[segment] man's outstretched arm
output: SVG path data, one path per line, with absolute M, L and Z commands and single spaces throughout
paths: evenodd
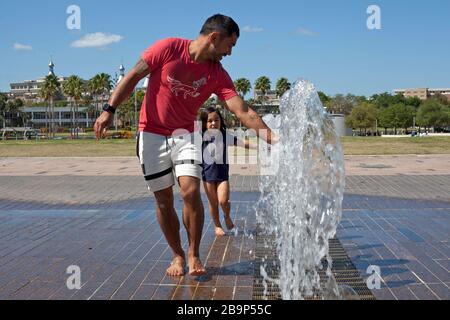
M 122 80 L 117 86 L 110 98 L 108 103 L 113 107 L 117 109 L 125 100 L 129 98 L 134 89 L 139 82 L 141 80 L 149 74 L 150 70 L 147 64 L 144 60 L 140 59 L 135 66 Z M 97 120 L 94 126 L 94 131 L 97 139 L 99 139 L 104 135 L 111 124 L 114 117 L 112 113 L 104 111 Z
M 225 101 L 225 105 L 229 111 L 235 114 L 245 127 L 249 129 L 253 129 L 259 137 L 271 144 L 277 143 L 278 139 L 272 132 L 268 126 L 264 122 L 258 114 L 243 101 L 241 97 L 237 96 Z

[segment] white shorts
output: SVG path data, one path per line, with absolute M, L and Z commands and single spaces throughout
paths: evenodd
M 202 156 L 201 152 L 202 142 L 202 137 L 200 133 L 196 132 L 183 135 L 168 137 L 145 132 L 139 132 L 136 150 L 145 179 L 151 192 L 157 192 L 172 187 L 175 183 L 175 176 L 178 182 L 178 177 L 187 176 L 201 179 L 202 169 Z

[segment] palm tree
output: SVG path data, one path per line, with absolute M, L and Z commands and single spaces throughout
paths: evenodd
M 60 84 L 57 77 L 55 75 L 51 74 L 46 77 L 42 86 L 40 89 L 39 95 L 43 100 L 48 102 L 48 105 L 46 107 L 46 116 L 47 122 L 46 126 L 48 130 L 52 137 L 54 137 L 54 100 L 58 93 L 59 92 Z M 48 126 L 48 122 L 49 114 L 51 119 L 51 124 Z
M 13 101 L 8 102 L 9 112 L 15 115 L 15 122 L 17 125 L 21 125 L 22 127 L 26 127 L 28 123 L 28 122 L 31 118 L 32 117 L 21 109 L 24 107 L 24 102 L 21 98 L 17 98 Z
M 234 83 L 236 89 L 240 95 L 243 100 L 245 96 L 251 89 L 251 84 L 249 80 L 245 78 L 238 78 Z
M 73 75 L 73 76 L 69 77 L 66 83 L 64 83 L 63 88 L 64 93 L 71 99 L 70 103 L 72 118 L 72 125 L 73 131 L 75 134 L 76 124 L 78 123 L 76 115 L 78 111 L 78 107 L 79 103 L 82 98 L 83 87 L 83 83 L 82 79 L 77 76 Z
M 279 79 L 278 80 L 276 84 L 276 89 L 278 97 L 281 97 L 286 91 L 290 90 L 291 86 L 291 83 L 289 83 L 288 79 L 283 77 Z
M 110 91 L 112 87 L 112 83 L 111 76 L 107 74 L 103 73 L 99 73 L 90 80 L 89 79 L 88 88 L 94 99 L 94 104 L 95 102 L 98 112 L 100 109 L 99 103 L 101 104 L 105 99 L 105 95 L 109 95 Z
M 107 74 L 103 73 L 101 73 L 96 76 L 98 76 L 98 80 L 101 92 L 104 94 L 109 94 L 111 89 L 112 89 L 112 83 L 111 76 Z
M 266 95 L 267 91 L 269 91 L 271 87 L 271 82 L 269 78 L 265 76 L 262 76 L 255 80 L 254 88 L 262 93 L 262 99 L 261 99 L 264 103 Z

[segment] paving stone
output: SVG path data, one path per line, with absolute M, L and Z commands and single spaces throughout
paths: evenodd
M 155 202 L 145 188 L 145 183 L 140 176 L 73 176 L 5 177 L 0 175 L 0 299 L 178 299 L 246 300 L 252 297 L 253 275 L 252 263 L 254 256 L 255 240 L 251 239 L 256 225 L 253 206 L 258 199 L 259 176 L 231 176 L 231 192 L 232 216 L 239 231 L 220 238 L 214 237 L 212 221 L 206 210 L 201 255 L 210 275 L 201 278 L 185 277 L 173 279 L 164 275 L 172 257 L 156 221 Z M 344 200 L 343 219 L 338 231 L 338 236 L 361 275 L 366 275 L 367 266 L 379 265 L 387 286 L 373 292 L 378 299 L 449 299 L 449 278 L 450 176 L 371 176 L 347 176 L 347 188 Z M 72 291 L 67 289 L 65 282 L 69 276 L 65 271 L 70 264 L 81 267 L 83 289 Z M 180 216 L 183 202 L 175 191 L 175 208 Z M 113 185 L 120 185 L 121 192 L 106 194 L 99 190 L 107 190 Z M 186 235 L 182 226 L 183 247 L 187 248 Z M 202 195 L 203 203 L 207 209 L 206 197 Z

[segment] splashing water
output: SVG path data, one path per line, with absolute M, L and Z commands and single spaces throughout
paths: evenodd
M 268 276 L 270 266 L 266 264 L 261 267 L 261 273 L 264 277 L 264 283 L 273 282 L 279 286 L 283 300 L 298 300 L 319 293 L 324 297 L 339 297 L 341 291 L 332 277 L 328 240 L 334 237 L 341 218 L 345 179 L 343 154 L 339 138 L 336 132 L 331 118 L 326 112 L 313 85 L 305 80 L 299 80 L 282 98 L 280 107 L 281 115 L 275 117 L 271 115 L 263 119 L 271 129 L 278 129 L 280 143 L 271 148 L 272 156 L 268 161 L 273 161 L 273 154 L 277 154 L 279 159 L 277 167 L 271 175 L 262 175 L 260 185 L 261 197 L 256 206 L 258 224 L 264 234 L 274 236 L 279 260 L 279 279 L 273 279 Z M 326 273 L 328 280 L 325 286 L 321 285 L 318 270 L 322 268 L 322 259 L 327 259 Z

